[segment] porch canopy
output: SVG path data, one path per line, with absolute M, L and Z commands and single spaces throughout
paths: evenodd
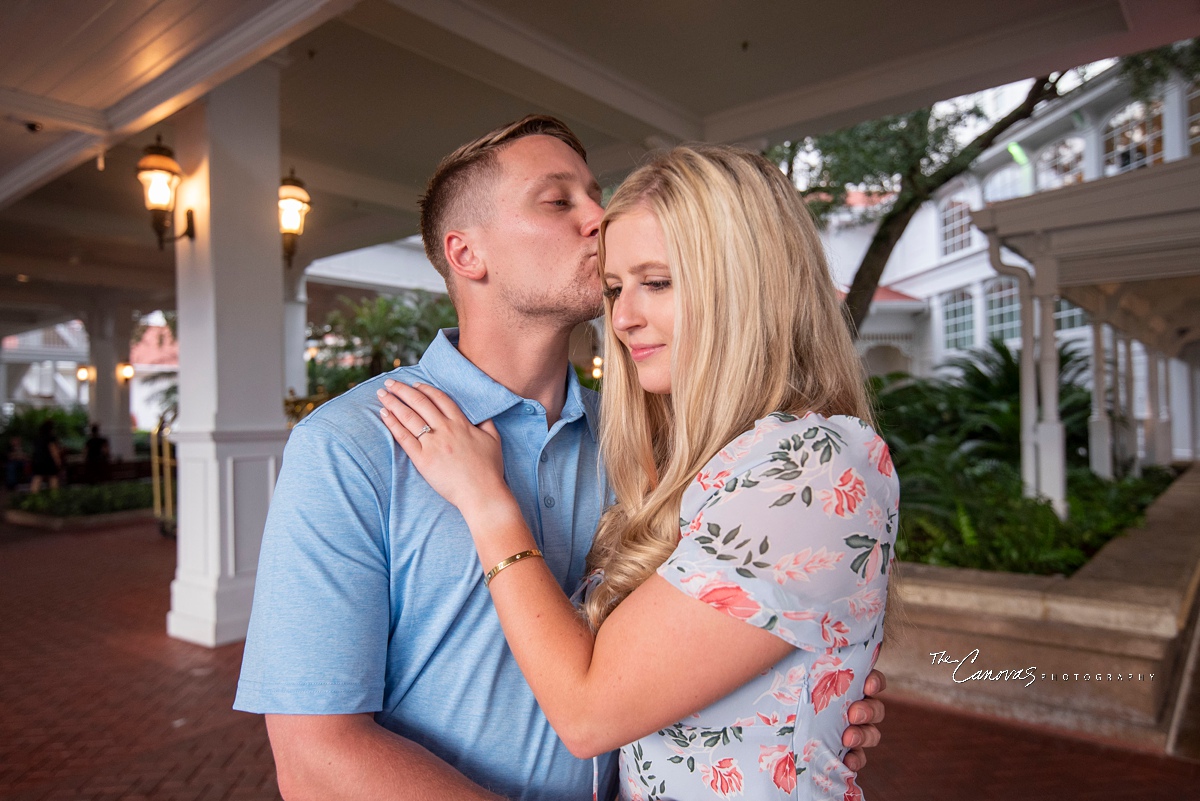
M 580 133 L 601 182 L 615 183 L 651 149 L 685 140 L 735 142 L 757 147 L 1200 34 L 1200 9 L 1193 0 L 931 0 L 918 6 L 873 0 L 859 3 L 620 1 L 554 4 L 527 0 L 68 0 L 49 5 L 27 0 L 0 4 L 0 334 L 71 316 L 83 317 L 106 362 L 97 365 L 96 396 L 111 397 L 104 425 L 121 429 L 121 395 L 107 364 L 127 357 L 130 310 L 175 307 L 179 312 L 181 409 L 174 436 L 180 447 L 179 567 L 172 591 L 171 634 L 211 645 L 244 635 L 263 521 L 286 433 L 280 400 L 303 365 L 305 267 L 316 258 L 400 239 L 416 232 L 417 197 L 441 155 L 489 128 L 531 112 L 555 113 Z M 161 133 L 185 171 L 177 207 L 194 211 L 197 237 L 159 252 L 133 171 L 142 149 Z M 275 207 L 279 178 L 293 167 L 314 201 L 292 270 L 282 268 Z
M 1170 421 L 1163 413 L 1170 390 L 1170 373 L 1164 370 L 1165 360 L 1178 359 L 1186 365 L 1185 379 L 1195 384 L 1200 363 L 1200 158 L 1192 157 L 991 205 L 972 213 L 973 223 L 991 238 L 1027 260 L 1033 267 L 1031 294 L 1037 298 L 1042 330 L 1053 343 L 1055 297 L 1065 298 L 1085 309 L 1093 322 L 1093 407 L 1090 454 L 1093 470 L 1111 475 L 1111 454 L 1115 444 L 1117 456 L 1135 460 L 1139 444 L 1128 426 L 1137 415 L 1145 418 L 1142 449 L 1151 461 L 1171 461 Z M 1024 454 L 1036 454 L 1038 491 L 1058 500 L 1064 466 L 1056 403 L 1050 396 L 1058 366 L 1054 346 L 1040 349 L 1042 389 L 1039 427 L 1023 430 L 1023 437 L 1033 438 Z M 1135 408 L 1132 341 L 1143 343 L 1147 395 L 1142 409 Z M 1032 366 L 1033 348 L 1023 348 L 1023 404 L 1035 403 Z M 1108 400 L 1128 425 L 1114 440 Z M 1030 303 L 1022 303 L 1023 323 L 1032 330 L 1035 311 Z M 1195 407 L 1188 428 L 1196 437 Z M 1113 377 L 1105 375 L 1110 364 L 1117 368 Z M 1111 326 L 1113 337 L 1104 336 L 1104 325 Z

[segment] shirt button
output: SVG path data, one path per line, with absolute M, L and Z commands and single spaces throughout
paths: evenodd
M 545 506 L 548 508 L 553 508 L 555 504 L 555 500 L 553 496 L 548 495 L 544 499 Z
M 524 413 L 529 414 L 533 414 L 535 410 L 532 406 L 526 404 L 523 408 Z
M 545 463 L 548 461 L 548 455 L 544 452 L 540 455 L 539 460 L 540 462 Z

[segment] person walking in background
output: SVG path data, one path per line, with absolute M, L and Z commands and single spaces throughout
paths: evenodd
M 62 453 L 56 434 L 53 420 L 47 419 L 40 425 L 33 443 L 32 462 L 32 475 L 30 491 L 35 493 L 41 491 L 43 483 L 48 483 L 50 489 L 59 489 L 63 463 Z
M 109 480 L 110 454 L 108 439 L 100 435 L 100 429 L 98 424 L 93 423 L 90 427 L 90 436 L 85 444 L 84 477 L 85 482 L 89 484 L 96 484 Z

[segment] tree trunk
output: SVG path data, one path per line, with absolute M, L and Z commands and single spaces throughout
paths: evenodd
M 919 174 L 919 165 L 914 165 L 914 173 L 905 176 L 896 204 L 882 219 L 862 260 L 844 302 L 852 337 L 857 339 L 859 329 L 869 314 L 871 302 L 891 253 L 921 204 L 947 183 L 968 170 L 975 159 L 1014 124 L 1031 116 L 1038 103 L 1057 96 L 1057 77 L 1044 76 L 1036 79 L 1022 103 L 963 148 L 958 154 L 928 177 Z
M 911 195 L 903 205 L 897 203 L 882 219 L 860 263 L 851 286 L 844 300 L 844 305 L 849 317 L 852 338 L 857 339 L 859 329 L 869 313 L 870 305 L 885 267 L 895 247 L 923 200 Z

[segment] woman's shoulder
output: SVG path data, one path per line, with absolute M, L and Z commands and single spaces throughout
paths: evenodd
M 805 464 L 814 455 L 820 464 L 828 463 L 836 457 L 853 457 L 864 453 L 868 459 L 874 449 L 877 462 L 887 453 L 886 444 L 869 423 L 857 417 L 842 415 L 825 416 L 815 412 L 798 415 L 776 412 L 756 421 L 753 427 L 726 444 L 705 466 L 705 470 L 716 469 L 745 470 L 762 463 L 804 457 Z

